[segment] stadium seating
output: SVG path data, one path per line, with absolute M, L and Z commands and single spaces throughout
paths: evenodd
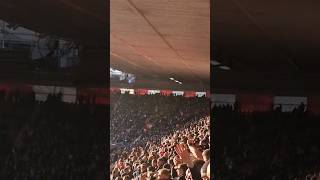
M 301 111 L 287 112 L 287 113 L 276 110 L 267 112 L 240 112 L 235 110 L 230 106 L 217 106 L 213 108 L 213 113 L 215 125 L 215 153 L 219 155 L 215 156 L 216 179 L 272 179 L 276 180 L 291 179 L 304 179 L 309 173 L 319 172 L 320 155 L 319 133 L 317 133 L 320 125 L 317 117 Z M 215 122 L 215 119 L 220 120 Z
M 0 167 L 0 179 L 32 179 L 36 180 L 45 179 L 98 179 L 103 171 L 105 160 L 105 140 L 103 135 L 99 136 L 97 132 L 105 132 L 106 113 L 107 114 L 105 105 L 101 106 L 92 104 L 75 104 L 62 102 L 61 97 L 62 96 L 51 94 L 45 102 L 35 102 L 34 92 L 24 96 L 17 91 L 13 93 L 4 92 L 0 93 L 0 109 L 1 137 L 2 147 L 8 147 L 8 149 L 1 149 L 0 156 L 1 160 Z
M 209 178 L 206 172 L 210 157 L 210 119 L 209 115 L 210 111 L 209 103 L 209 99 L 205 98 L 188 98 L 180 96 L 147 95 L 143 96 L 115 94 L 111 96 L 111 124 L 110 129 L 111 141 L 115 146 L 111 153 L 111 162 L 110 173 L 111 179 L 184 179 L 192 175 L 193 179 Z

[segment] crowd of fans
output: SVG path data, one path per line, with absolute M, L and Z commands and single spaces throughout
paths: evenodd
M 27 117 L 30 117 L 30 112 L 33 111 L 34 96 L 35 95 L 31 93 L 27 94 L 22 94 L 17 91 L 8 93 L 4 90 L 0 90 L 0 142 L 1 140 L 0 157 L 1 162 L 0 165 L 0 171 L 2 171 L 5 166 L 4 161 L 11 150 L 12 144 L 13 146 L 13 141 L 20 130 L 23 126 L 25 121 L 26 121 Z
M 69 103 L 62 102 L 62 94 L 50 94 L 45 102 L 41 102 L 35 101 L 35 93 L 23 94 L 19 92 L 10 93 L 1 91 L 0 96 L 0 100 L 1 146 L 0 179 L 10 179 L 15 180 L 32 179 L 36 180 L 51 179 L 73 179 L 77 180 L 86 179 L 96 179 L 103 176 L 103 168 L 105 160 L 105 142 L 104 135 L 97 132 L 105 132 L 105 123 L 107 116 L 107 109 L 104 105 Z
M 210 119 L 209 115 L 210 111 L 209 100 L 206 98 L 187 98 L 179 96 L 169 96 L 153 95 L 139 96 L 115 94 L 111 96 L 111 112 L 110 141 L 114 146 L 111 150 L 111 154 L 110 179 L 115 180 L 142 179 L 140 180 L 153 179 L 165 180 L 174 179 L 191 179 L 195 180 L 200 179 L 210 179 Z
M 306 113 L 302 105 L 291 112 L 281 112 L 281 108 L 276 108 L 275 110 L 267 112 L 241 112 L 233 107 L 226 105 L 213 108 L 214 125 L 215 135 L 214 139 L 215 143 L 215 175 L 217 180 L 246 179 L 262 179 L 281 180 L 294 179 L 298 180 L 303 179 L 315 179 L 319 178 L 320 166 L 320 135 L 319 131 L 320 125 L 319 117 Z
M 166 180 L 171 179 L 187 180 L 208 179 L 226 180 L 236 179 L 240 180 L 257 179 L 285 180 L 289 179 L 302 180 L 315 180 L 320 179 L 320 133 L 318 133 L 320 126 L 319 116 L 308 113 L 302 104 L 291 112 L 281 112 L 281 107 L 269 112 L 242 112 L 235 106 L 213 106 L 215 152 L 214 161 L 215 177 L 210 176 L 210 131 L 209 100 L 205 98 L 187 98 L 180 96 L 165 96 L 155 95 L 137 96 L 125 94 L 112 94 L 111 99 L 110 144 L 110 179 L 118 180 L 139 179 L 143 180 L 152 179 Z M 82 100 L 81 96 L 76 103 L 68 103 L 62 102 L 62 94 L 50 94 L 45 102 L 36 101 L 34 92 L 23 93 L 18 91 L 0 91 L 0 139 L 2 144 L 0 150 L 0 179 L 10 179 L 14 180 L 27 179 L 39 180 L 44 179 L 99 179 L 103 176 L 105 164 L 105 136 L 96 132 L 105 132 L 105 124 L 107 112 L 105 105 L 95 105 L 92 100 Z

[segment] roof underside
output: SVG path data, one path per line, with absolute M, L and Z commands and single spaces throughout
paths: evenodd
M 107 12 L 108 12 L 108 4 L 106 0 L 47 0 L 2 0 L 0 3 L 0 16 L 3 20 L 20 25 L 27 28 L 41 33 L 53 35 L 89 44 L 105 44 L 107 31 L 107 25 L 109 20 Z
M 132 0 L 111 0 L 110 9 L 110 27 L 111 31 L 110 36 L 110 51 L 111 66 L 129 73 L 134 73 L 137 77 L 137 84 L 143 85 L 145 83 L 151 86 L 158 83 L 167 81 L 169 85 L 175 82 L 170 82 L 169 78 L 172 77 L 183 82 L 183 86 L 191 85 L 197 88 L 208 89 L 210 80 L 210 68 L 209 64 L 210 54 L 210 4 L 209 0 L 182 0 L 168 1 Z
M 86 50 L 85 55 L 81 55 L 81 59 L 77 69 L 70 74 L 61 72 L 57 73 L 51 72 L 46 72 L 40 76 L 38 72 L 33 72 L 29 69 L 16 69 L 17 64 L 12 63 L 8 66 L 1 63 L 1 68 L 7 71 L 1 71 L 0 76 L 0 80 L 32 82 L 37 81 L 44 81 L 47 83 L 71 83 L 73 82 L 93 85 L 96 84 L 105 84 L 107 76 L 106 71 L 108 57 L 107 52 L 108 47 L 109 9 L 107 0 L 19 0 L 2 0 L 0 3 L 0 18 L 5 21 L 11 24 L 15 24 L 45 35 L 55 36 L 81 44 Z
M 320 6 L 320 2 L 308 0 L 306 1 L 290 0 L 265 0 L 261 1 L 247 0 L 216 0 L 213 2 L 212 21 L 212 43 L 211 41 L 212 54 L 211 58 L 231 65 L 231 71 L 224 71 L 214 67 L 213 81 L 216 88 L 245 88 L 258 87 L 264 89 L 270 89 L 278 87 L 290 89 L 297 88 L 303 90 L 304 87 L 312 89 L 312 83 L 319 78 L 319 74 L 320 56 L 319 52 L 320 42 L 320 25 L 319 21 L 320 13 L 317 8 Z

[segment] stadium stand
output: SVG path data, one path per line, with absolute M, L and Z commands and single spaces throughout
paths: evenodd
M 1 91 L 0 96 L 0 105 L 1 141 L 3 145 L 1 149 L 0 178 L 5 179 L 94 179 L 100 176 L 103 171 L 105 144 L 103 136 L 99 136 L 97 132 L 103 132 L 105 128 L 106 106 L 85 103 L 81 104 L 77 103 L 67 103 L 62 101 L 61 94 L 49 94 L 46 101 L 40 102 L 35 100 L 35 93 L 31 92 L 27 94 L 17 91 L 11 92 Z
M 113 94 L 111 97 L 111 111 L 110 142 L 115 145 L 111 151 L 110 162 L 111 160 L 110 173 L 111 179 L 188 179 L 201 179 L 201 175 L 205 179 L 209 179 L 207 172 L 207 168 L 210 158 L 210 134 L 209 99 L 204 97 L 192 97 L 188 98 L 181 96 L 146 95 L 142 96 L 123 94 Z
M 258 112 L 242 112 L 229 105 L 221 105 L 213 107 L 214 119 L 219 119 L 219 121 L 214 120 L 216 129 L 223 129 L 216 132 L 215 141 L 215 153 L 220 155 L 215 157 L 216 179 L 272 179 L 276 180 L 291 179 L 314 179 L 318 178 L 317 173 L 319 170 L 319 156 L 320 152 L 319 135 L 318 131 L 320 124 L 318 120 L 319 116 L 306 112 L 302 107 L 295 109 L 291 112 L 282 112 L 279 108 L 272 111 Z

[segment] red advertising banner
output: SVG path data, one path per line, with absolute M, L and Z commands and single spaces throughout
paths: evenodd
M 110 93 L 120 93 L 120 88 L 110 87 Z
M 184 97 L 195 97 L 196 96 L 196 92 L 194 91 L 185 91 L 184 93 Z
M 136 95 L 147 95 L 148 93 L 148 89 L 136 89 L 135 92 Z
M 23 93 L 28 93 L 32 92 L 32 85 L 28 84 L 18 83 L 2 83 L 4 84 L 0 84 L 0 90 L 3 90 L 9 92 L 9 91 L 13 91 L 17 90 Z
M 172 90 L 160 90 L 160 94 L 166 96 L 170 96 L 172 94 Z
M 240 104 L 240 110 L 243 112 L 250 112 L 257 111 L 262 112 L 269 111 L 272 109 L 273 105 L 273 95 L 265 94 L 255 94 L 248 93 L 244 94 L 238 94 L 237 96 L 237 100 Z
M 210 98 L 211 94 L 210 95 L 210 91 L 206 91 L 206 97 L 209 98 Z
M 98 104 L 107 104 L 109 103 L 109 99 L 107 90 L 109 90 L 106 88 L 78 88 L 77 91 L 77 98 L 79 102 L 79 99 L 85 103 Z
M 320 96 L 318 95 L 313 95 L 308 97 L 308 102 L 307 111 L 318 115 L 320 114 Z

